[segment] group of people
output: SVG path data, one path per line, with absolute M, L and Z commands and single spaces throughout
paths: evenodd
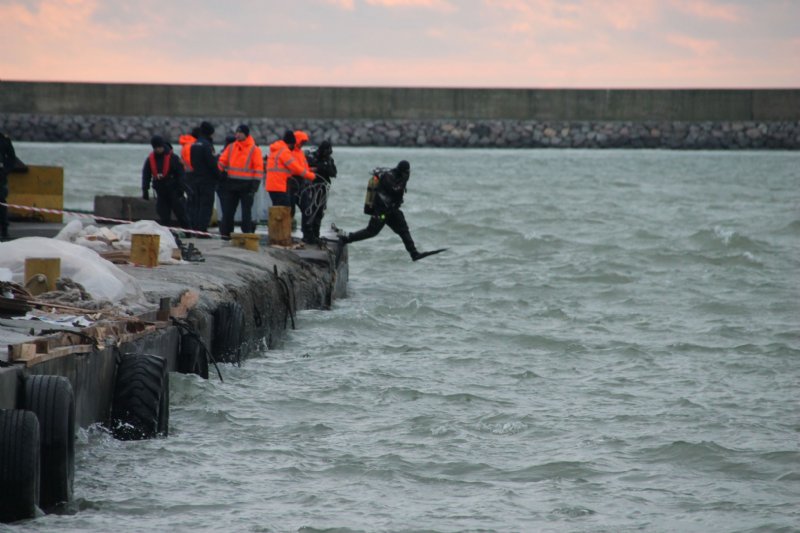
M 202 122 L 191 134 L 181 136 L 181 156 L 174 154 L 171 145 L 158 135 L 150 139 L 153 150 L 144 163 L 142 174 L 143 199 L 149 199 L 150 185 L 157 193 L 156 208 L 161 224 L 169 226 L 173 212 L 181 227 L 207 233 L 212 213 L 215 191 L 219 195 L 222 213 L 218 230 L 223 237 L 228 239 L 234 228 L 234 215 L 241 207 L 241 228 L 243 233 L 253 233 L 255 228 L 252 211 L 256 192 L 263 183 L 273 205 L 291 207 L 293 217 L 296 208 L 300 210 L 303 243 L 319 244 L 321 223 L 327 204 L 329 186 L 337 174 L 331 142 L 325 140 L 313 151 L 302 150 L 309 141 L 307 132 L 286 130 L 281 138 L 270 144 L 266 159 L 246 124 L 239 124 L 234 136 L 228 138 L 222 152 L 216 158 L 212 138 L 215 129 L 209 122 Z M 371 216 L 365 229 L 352 233 L 340 232 L 338 238 L 341 245 L 374 237 L 387 225 L 400 236 L 409 255 L 415 261 L 444 250 L 421 252 L 417 250 L 401 207 L 410 175 L 410 163 L 401 160 L 395 168 L 374 170 L 370 186 L 369 207 L 365 206 L 365 213 Z
M 235 212 L 240 208 L 242 233 L 252 233 L 256 229 L 252 209 L 257 191 L 263 184 L 274 205 L 300 208 L 303 241 L 308 244 L 319 244 L 321 223 L 327 203 L 328 191 L 332 179 L 337 175 L 331 142 L 323 141 L 314 151 L 304 152 L 303 147 L 310 140 L 307 132 L 286 130 L 282 138 L 272 143 L 266 159 L 253 138 L 247 125 L 242 123 L 236 128 L 234 136 L 228 138 L 222 151 L 217 158 L 214 152 L 213 140 L 214 126 L 204 121 L 188 135 L 181 135 L 180 142 L 182 147 L 180 156 L 175 154 L 171 145 L 158 135 L 150 139 L 153 150 L 145 161 L 142 173 L 143 198 L 148 201 L 151 185 L 157 195 L 156 208 L 160 223 L 169 227 L 173 212 L 180 227 L 206 233 L 212 216 L 215 192 L 219 195 L 221 210 L 219 230 L 224 239 L 233 232 Z

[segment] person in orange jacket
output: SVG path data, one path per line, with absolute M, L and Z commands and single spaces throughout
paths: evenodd
M 243 233 L 253 233 L 255 229 L 255 224 L 252 219 L 252 207 L 256 193 L 264 176 L 264 163 L 262 153 L 251 136 L 249 126 L 242 124 L 237 127 L 235 134 L 235 141 L 228 145 L 220 155 L 218 165 L 223 177 L 220 184 L 221 195 L 222 219 L 220 226 L 220 234 L 229 238 L 234 226 L 234 218 L 237 207 L 241 204 L 241 228 Z
M 298 159 L 294 151 L 296 144 L 295 133 L 288 129 L 284 134 L 283 138 L 271 144 L 266 171 L 266 189 L 274 206 L 284 206 L 289 207 L 294 205 L 293 189 L 289 184 L 290 179 L 301 180 L 313 180 L 315 176 L 307 166 L 304 155 L 302 161 Z
M 181 162 L 183 163 L 184 169 L 187 173 L 193 171 L 190 152 L 192 146 L 197 140 L 200 135 L 200 127 L 196 127 L 192 129 L 191 134 L 184 134 L 179 136 L 179 143 L 181 146 Z

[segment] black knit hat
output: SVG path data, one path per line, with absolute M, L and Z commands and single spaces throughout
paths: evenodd
M 397 167 L 398 171 L 404 172 L 405 173 L 409 173 L 410 171 L 410 165 L 408 161 L 404 160 L 403 160 L 398 163 Z
M 289 130 L 286 130 L 283 136 L 283 141 L 288 144 L 296 144 L 296 139 L 293 131 Z
M 210 122 L 206 121 L 201 121 L 200 128 L 201 134 L 207 137 L 211 137 L 214 134 L 215 130 L 214 126 Z
M 159 135 L 153 135 L 150 142 L 152 147 L 154 148 L 165 147 L 166 143 L 163 137 Z
M 250 129 L 248 125 L 244 124 L 240 124 L 236 129 L 235 131 L 238 132 L 242 132 L 245 136 L 249 136 L 250 134 Z

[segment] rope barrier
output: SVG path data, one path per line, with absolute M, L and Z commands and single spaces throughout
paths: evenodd
M 0 202 L 0 205 L 4 206 L 10 209 L 50 214 L 66 214 L 81 218 L 92 219 L 96 221 L 103 221 L 112 222 L 120 224 L 129 224 L 133 221 L 100 216 L 72 211 L 27 206 Z M 221 235 L 197 230 L 193 230 L 177 227 L 167 227 L 169 230 L 211 237 L 221 238 Z

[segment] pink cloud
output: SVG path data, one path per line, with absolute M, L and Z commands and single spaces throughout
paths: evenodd
M 334 5 L 346 10 L 350 11 L 354 10 L 355 6 L 354 0 L 325 0 L 326 3 Z
M 646 21 L 652 20 L 655 16 L 659 5 L 656 0 L 640 0 L 633 2 L 626 0 L 581 0 L 571 3 L 567 3 L 556 0 L 484 0 L 484 4 L 491 9 L 497 9 L 514 12 L 514 26 L 526 24 L 534 28 L 548 28 L 568 30 L 591 27 L 601 22 L 617 30 L 628 30 L 637 28 Z
M 446 0 L 366 0 L 367 4 L 393 8 L 421 8 L 444 12 L 452 12 L 457 10 L 455 6 Z
M 737 22 L 741 20 L 742 16 L 740 7 L 716 3 L 712 1 L 700 0 L 672 0 L 672 5 L 681 11 L 699 18 L 718 20 L 728 22 Z
M 708 39 L 700 39 L 680 34 L 671 34 L 666 36 L 667 42 L 690 50 L 697 55 L 706 56 L 713 52 L 719 48 L 719 44 L 717 41 Z
M 543 28 L 577 29 L 578 25 L 575 7 L 551 0 L 484 0 L 484 4 L 490 9 L 497 10 L 511 11 L 513 19 L 511 25 L 517 28 L 521 28 L 523 24 L 532 29 Z
M 131 7 L 117 0 L 0 0 L 0 20 L 9 21 L 0 35 L 0 49 L 13 51 L 0 56 L 0 76 L 5 79 L 167 83 L 502 87 L 713 87 L 772 86 L 797 87 L 800 83 L 800 63 L 794 61 L 800 47 L 797 31 L 774 35 L 770 23 L 796 16 L 800 11 L 790 3 L 766 3 L 758 17 L 744 16 L 744 12 L 711 0 L 670 0 L 670 4 L 652 0 L 463 0 L 318 0 L 358 14 L 368 4 L 405 10 L 402 17 L 417 24 L 407 33 L 408 43 L 389 53 L 379 40 L 372 46 L 360 46 L 357 26 L 347 26 L 330 40 L 281 40 L 262 30 L 270 10 L 263 5 L 244 18 L 225 17 L 226 9 L 210 0 L 196 0 L 196 8 L 176 19 L 177 8 L 152 9 L 155 0 Z M 326 23 L 313 9 L 304 7 L 282 23 L 306 31 Z M 713 41 L 704 34 L 690 35 L 681 25 L 688 15 L 726 23 L 716 25 Z M 243 32 L 259 35 L 245 49 L 229 47 Z M 337 14 L 337 25 L 364 23 L 349 12 Z M 210 46 L 202 39 L 211 34 L 221 37 Z M 381 17 L 376 17 L 374 30 L 385 31 Z M 326 48 L 325 60 L 319 60 L 321 46 Z M 437 10 L 449 13 L 444 17 L 426 10 Z M 738 25 L 731 29 L 727 23 L 736 20 Z

